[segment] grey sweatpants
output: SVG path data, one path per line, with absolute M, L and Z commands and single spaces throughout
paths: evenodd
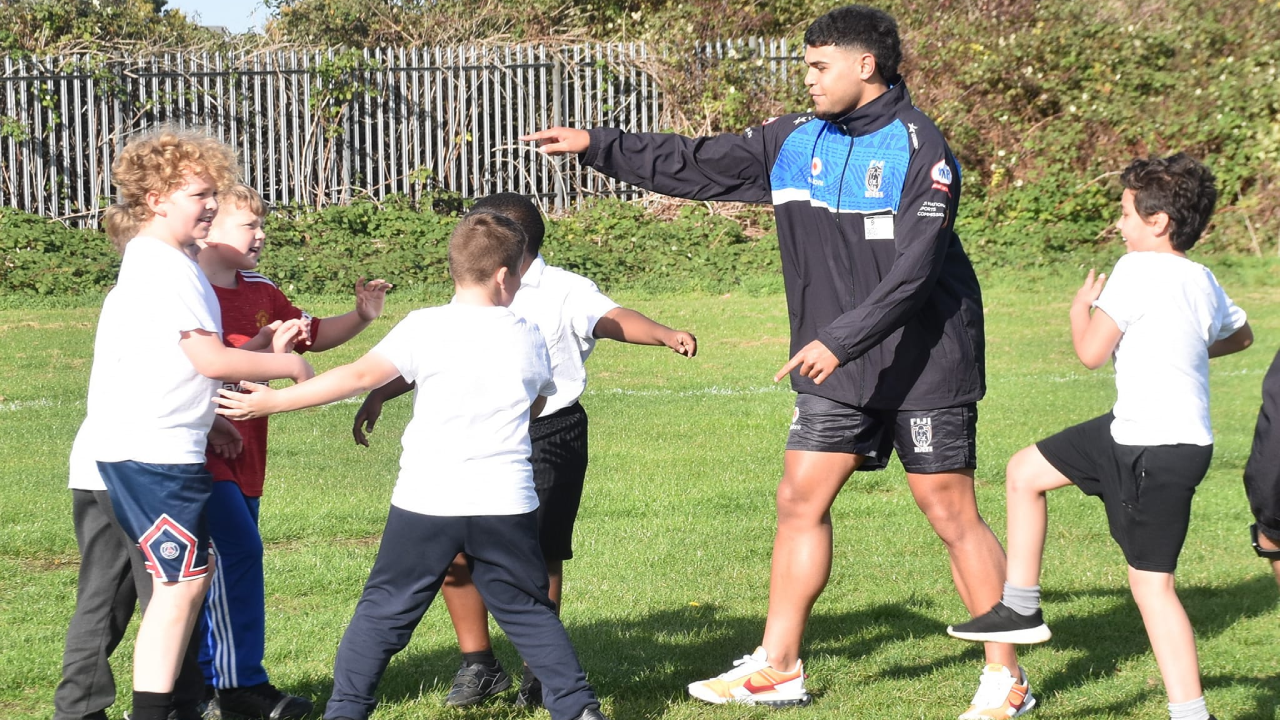
M 123 637 L 137 603 L 144 613 L 152 592 L 152 577 L 145 569 L 142 554 L 117 521 L 107 491 L 73 490 L 73 518 L 75 534 L 81 556 L 75 609 L 67 633 L 63 661 L 62 679 L 54 692 L 55 720 L 107 720 L 106 709 L 116 700 L 116 686 L 108 660 Z M 198 644 L 190 643 L 175 688 L 175 705 L 198 703 L 203 695 L 203 681 L 198 664 Z

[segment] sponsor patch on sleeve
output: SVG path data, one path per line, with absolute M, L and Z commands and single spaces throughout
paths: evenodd
M 933 189 L 941 190 L 950 194 L 950 187 L 953 181 L 953 172 L 944 160 L 937 162 L 931 169 L 930 174 Z

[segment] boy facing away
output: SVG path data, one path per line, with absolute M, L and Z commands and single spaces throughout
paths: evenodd
M 216 571 L 204 608 L 200 660 L 205 682 L 216 689 L 215 706 L 218 712 L 241 717 L 286 720 L 305 717 L 313 709 L 311 700 L 282 692 L 270 683 L 263 661 L 265 646 L 265 606 L 262 538 L 257 524 L 265 474 L 268 426 L 266 417 L 233 423 L 242 439 L 242 452 L 230 458 L 210 447 L 206 464 L 214 480 L 206 517 L 216 550 Z M 266 239 L 262 228 L 267 206 L 255 190 L 238 183 L 222 193 L 221 206 L 197 259 L 219 300 L 224 343 L 232 347 L 320 352 L 337 346 L 357 335 L 382 313 L 388 283 L 380 279 L 357 283 L 355 310 L 326 319 L 313 318 L 298 308 L 268 279 L 256 271 Z M 276 328 L 272 337 L 263 331 Z M 238 390 L 236 383 L 223 386 Z
M 1046 492 L 1071 484 L 1104 501 L 1111 535 L 1125 554 L 1131 591 L 1139 608 L 1169 699 L 1172 720 L 1210 719 L 1204 700 L 1192 627 L 1175 591 L 1174 570 L 1188 530 L 1192 496 L 1209 468 L 1214 444 L 1209 415 L 1209 359 L 1243 350 L 1253 342 L 1245 314 L 1227 296 L 1209 270 L 1185 257 L 1209 221 L 1217 197 L 1210 169 L 1183 153 L 1170 157 L 1135 160 L 1123 173 L 1122 215 L 1117 225 L 1128 251 L 1116 264 L 1109 280 L 1090 271 L 1070 310 L 1072 340 L 1077 356 L 1086 367 L 1096 370 L 1114 356 L 1117 396 L 1112 412 L 1065 430 L 1017 453 L 1007 467 L 1008 567 L 1003 599 L 990 612 L 947 630 L 954 637 L 983 642 L 1040 643 L 1052 635 L 1041 617 L 1039 580 L 1047 522 Z
M 521 286 L 509 308 L 539 328 L 549 349 L 556 390 L 540 416 L 530 422 L 534 486 L 538 496 L 537 524 L 540 544 L 550 583 L 550 600 L 561 608 L 564 561 L 573 558 L 572 535 L 583 492 L 588 459 L 588 417 L 579 400 L 587 382 L 585 363 L 599 337 L 643 345 L 664 345 L 687 358 L 696 355 L 697 341 L 691 333 L 673 330 L 610 300 L 589 279 L 546 263 L 540 253 L 546 229 L 539 209 L 526 197 L 513 193 L 500 193 L 480 199 L 472 210 L 501 213 L 515 221 L 528 238 L 521 268 Z M 512 681 L 493 654 L 485 605 L 471 578 L 464 555 L 456 557 L 441 589 L 456 631 L 463 659 L 445 703 L 457 707 L 473 705 L 507 689 Z M 355 417 L 353 433 L 358 443 L 368 445 L 363 428 L 373 429 L 384 402 L 413 388 L 401 377 L 370 393 Z M 516 703 L 520 706 L 542 705 L 542 691 L 536 675 L 525 666 Z
M 206 237 L 218 210 L 217 191 L 232 184 L 237 168 L 231 148 L 193 132 L 161 130 L 130 142 L 112 167 L 121 201 L 106 212 L 107 226 L 136 228 L 127 243 L 117 283 L 104 302 L 96 334 L 85 421 L 73 453 L 95 462 L 118 522 L 140 548 L 152 578 L 152 598 L 139 628 L 134 650 L 132 719 L 165 720 L 173 709 L 174 680 L 209 583 L 209 535 L 203 514 L 212 483 L 203 458 L 215 408 L 210 400 L 221 382 L 291 378 L 300 382 L 313 374 L 307 362 L 297 355 L 267 355 L 228 348 L 222 344 L 217 297 L 194 259 L 198 241 Z
M 311 382 L 277 392 L 250 384 L 248 394 L 221 390 L 222 413 L 239 420 L 318 405 L 362 394 L 400 377 L 416 385 L 413 416 L 404 433 L 400 470 L 378 556 L 338 651 L 334 671 L 334 690 L 324 715 L 330 720 L 365 720 L 377 704 L 373 694 L 391 657 L 405 647 L 459 552 L 468 556 L 473 580 L 488 608 L 543 684 L 545 702 L 553 720 L 602 720 L 598 703 L 548 595 L 548 578 L 538 545 L 536 496 L 530 462 L 529 423 L 555 391 L 548 352 L 539 330 L 507 309 L 517 291 L 526 235 L 514 221 L 497 213 L 477 212 L 462 219 L 450 238 L 449 261 L 456 291 L 452 304 L 412 312 L 363 358 L 325 373 Z

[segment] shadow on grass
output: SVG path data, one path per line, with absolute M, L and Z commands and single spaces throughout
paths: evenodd
M 1038 678 L 1033 690 L 1042 699 L 1083 686 L 1092 678 L 1111 674 L 1127 661 L 1152 652 L 1138 609 L 1127 587 L 1046 593 L 1046 619 L 1054 633 L 1051 643 L 1057 649 L 1074 649 L 1079 653 L 1058 673 Z M 1179 587 L 1178 593 L 1191 621 L 1199 644 L 1222 633 L 1237 622 L 1273 612 L 1277 601 L 1277 588 L 1273 577 L 1267 573 L 1224 587 Z M 1205 675 L 1205 688 L 1245 685 L 1255 686 L 1260 709 L 1266 707 L 1264 714 L 1244 716 L 1238 720 L 1261 718 L 1274 719 L 1280 678 L 1260 682 L 1257 678 L 1226 675 Z M 1102 714 L 1130 715 L 1153 694 L 1164 696 L 1164 686 L 1158 686 L 1107 704 L 1084 707 L 1066 717 L 1096 717 Z M 1052 602 L 1056 600 L 1083 597 L 1117 597 L 1127 600 L 1103 612 L 1077 616 L 1053 614 Z
M 690 681 L 715 676 L 728 668 L 730 661 L 759 644 L 764 617 L 725 616 L 713 605 L 687 606 L 655 611 L 644 616 L 577 624 L 569 615 L 569 631 L 580 658 L 598 692 L 609 700 L 614 720 L 660 717 L 669 706 L 687 701 L 685 687 Z M 1114 672 L 1124 663 L 1151 651 L 1137 608 L 1130 599 L 1102 612 L 1078 616 L 1054 615 L 1053 600 L 1085 596 L 1130 598 L 1127 588 L 1098 589 L 1046 594 L 1054 648 L 1076 650 L 1075 656 L 1060 673 L 1035 676 L 1035 693 L 1042 703 Z M 944 625 L 928 598 L 912 598 L 879 604 L 854 612 L 813 614 L 806 633 L 806 643 L 823 653 L 855 661 L 875 653 L 881 645 L 942 633 Z M 1271 575 L 1262 575 L 1223 588 L 1183 587 L 1179 592 L 1201 642 L 1217 635 L 1239 621 L 1273 611 L 1278 590 Z M 411 649 L 392 659 L 377 694 L 382 702 L 396 704 L 427 696 L 426 703 L 441 703 L 460 660 L 457 649 L 451 645 L 424 651 Z M 1236 720 L 1272 720 L 1280 698 L 1280 679 L 1211 674 L 1205 676 L 1206 689 L 1247 686 L 1256 700 L 1256 711 Z M 981 662 L 980 645 L 957 641 L 954 650 L 914 664 L 892 665 L 876 673 L 876 679 L 917 679 L 955 664 Z M 1128 716 L 1164 689 L 1158 686 L 1108 702 L 1075 710 L 1065 717 Z M 467 711 L 467 719 L 512 718 L 513 691 L 502 699 Z M 327 676 L 284 689 L 315 698 L 327 698 L 333 686 Z M 495 649 L 507 669 L 519 668 L 519 658 L 500 635 L 495 638 Z

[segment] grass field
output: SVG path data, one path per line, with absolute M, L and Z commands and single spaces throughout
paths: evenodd
M 770 378 L 787 357 L 786 309 L 781 296 L 618 297 L 659 320 L 696 332 L 702 347 L 691 362 L 663 350 L 602 343 L 590 363 L 591 466 L 573 561 L 568 564 L 564 620 L 612 718 L 757 718 L 770 710 L 698 705 L 684 694 L 685 683 L 719 673 L 758 643 L 763 626 L 776 485 L 794 396 Z M 940 544 L 914 505 L 896 462 L 888 471 L 855 476 L 834 507 L 837 549 L 832 581 L 815 609 L 804 651 L 815 705 L 781 713 L 782 718 L 952 718 L 965 708 L 981 666 L 980 648 L 945 636 L 945 625 L 965 618 Z M 0 719 L 49 717 L 64 633 L 73 606 L 77 563 L 66 480 L 68 446 L 82 417 L 97 307 L 0 311 Z M 351 443 L 352 402 L 276 418 L 262 527 L 267 549 L 268 667 L 276 684 L 295 693 L 326 699 L 333 656 L 375 553 L 389 499 L 408 402 L 390 404 L 367 450 Z M 1280 341 L 1280 288 L 1264 274 L 1228 274 L 1223 283 L 1250 315 L 1259 342 L 1252 351 L 1213 361 L 1214 425 L 1218 440 L 1213 466 L 1198 495 L 1179 573 L 1181 594 L 1197 629 L 1209 706 L 1222 720 L 1273 720 L 1280 697 L 1280 621 L 1276 583 L 1247 544 L 1249 514 L 1240 483 L 1264 371 Z M 1166 698 L 1135 607 L 1126 589 L 1123 558 L 1108 536 L 1101 504 L 1067 488 L 1052 495 L 1044 587 L 1053 641 L 1023 654 L 1040 703 L 1034 718 L 1163 718 Z M 1051 276 L 1030 280 L 986 279 L 989 394 L 980 406 L 980 506 L 999 536 L 1004 537 L 1003 465 L 1014 451 L 1050 433 L 1108 410 L 1114 396 L 1111 372 L 1083 370 L 1071 354 L 1065 318 L 1076 280 Z M 394 660 L 381 687 L 380 719 L 458 717 L 440 706 L 458 658 L 444 608 L 432 607 L 408 649 Z M 321 370 L 358 356 L 415 304 L 393 294 L 386 318 L 350 346 L 312 359 Z M 462 714 L 473 719 L 523 716 L 501 700 Z M 114 660 L 120 687 L 129 688 L 128 640 Z M 343 312 L 345 299 L 310 302 L 312 312 Z M 499 638 L 498 651 L 506 665 L 519 667 L 512 648 Z

